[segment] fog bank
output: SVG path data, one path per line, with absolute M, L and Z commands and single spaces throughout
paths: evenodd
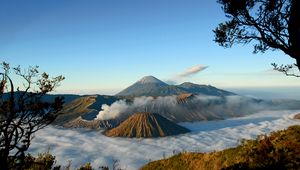
M 170 156 L 174 153 L 185 151 L 191 151 L 208 152 L 216 150 L 220 150 L 237 145 L 242 138 L 254 138 L 258 135 L 263 134 L 267 134 L 273 131 L 280 130 L 296 124 L 300 125 L 300 121 L 292 119 L 293 115 L 300 112 L 300 110 L 282 110 L 280 111 L 264 111 L 244 117 L 213 121 L 206 121 L 194 123 L 180 123 L 193 131 L 183 135 L 160 138 L 152 139 L 139 139 L 117 138 L 112 138 L 104 136 L 98 131 L 78 130 L 74 130 L 59 128 L 53 126 L 49 126 L 37 132 L 28 152 L 34 153 L 45 152 L 50 147 L 51 153 L 55 154 L 58 164 L 66 165 L 68 160 L 72 160 L 72 167 L 76 168 L 90 161 L 95 168 L 101 165 L 111 165 L 113 159 L 120 159 L 121 168 L 127 168 L 127 170 L 132 170 L 137 169 L 151 160 L 155 160 Z

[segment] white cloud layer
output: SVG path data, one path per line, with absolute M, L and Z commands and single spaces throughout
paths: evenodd
M 295 124 L 300 125 L 300 121 L 292 119 L 293 115 L 300 112 L 300 110 L 283 110 L 281 111 L 265 111 L 250 115 L 251 116 L 215 121 L 209 121 L 193 123 L 182 123 L 180 124 L 192 130 L 192 132 L 182 135 L 171 137 L 148 139 L 111 138 L 102 135 L 100 131 L 76 130 L 65 129 L 49 126 L 37 132 L 35 137 L 31 145 L 29 152 L 37 154 L 37 153 L 44 152 L 50 147 L 50 151 L 56 156 L 59 164 L 66 165 L 68 160 L 72 160 L 72 165 L 74 169 L 90 161 L 96 168 L 101 165 L 111 165 L 113 159 L 120 159 L 121 168 L 127 168 L 127 170 L 137 169 L 151 160 L 163 159 L 163 155 L 170 156 L 175 152 L 186 151 L 193 151 L 208 152 L 216 150 L 221 150 L 225 148 L 236 146 L 241 139 L 246 138 L 255 138 L 257 135 L 270 133 L 272 131 L 283 129 Z

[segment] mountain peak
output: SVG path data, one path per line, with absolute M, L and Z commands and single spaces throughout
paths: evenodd
M 146 76 L 141 79 L 135 83 L 117 94 L 115 95 L 118 96 L 165 96 L 176 95 L 184 93 L 200 94 L 207 95 L 217 96 L 230 95 L 234 95 L 233 93 L 222 90 L 211 86 L 194 84 L 189 82 L 186 82 L 176 86 L 174 85 L 169 85 L 158 79 L 153 76 Z
M 189 82 L 185 82 L 181 84 L 179 85 L 196 85 L 193 83 Z
M 143 84 L 151 83 L 160 84 L 166 85 L 167 84 L 153 76 L 149 75 L 151 76 L 145 76 L 137 82 Z

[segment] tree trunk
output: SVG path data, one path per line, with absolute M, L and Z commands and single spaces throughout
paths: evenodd
M 300 9 L 300 0 L 292 0 L 290 12 L 291 12 L 290 15 L 288 26 L 289 37 L 290 51 L 291 54 L 289 55 L 293 58 L 296 59 L 296 63 L 299 70 L 300 72 Z
M 8 158 L 5 153 L 1 152 L 0 155 L 1 153 L 0 157 L 1 155 L 0 160 L 0 168 L 4 170 L 8 170 L 9 169 L 8 160 L 7 161 Z
M 297 59 L 296 57 L 296 64 L 298 68 L 299 72 L 300 70 L 300 59 L 299 55 Z

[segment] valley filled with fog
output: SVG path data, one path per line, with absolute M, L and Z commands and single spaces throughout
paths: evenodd
M 116 170 L 146 170 L 169 169 L 176 170 L 273 169 L 300 169 L 300 0 L 254 1 L 241 0 L 187 1 L 113 1 L 95 0 L 91 1 L 75 0 L 44 1 L 32 0 L 7 1 L 2 0 L 0 7 L 1 24 L 0 35 L 0 170 L 72 169 L 87 170 L 93 169 Z
M 112 166 L 113 160 L 119 160 L 120 167 L 128 170 L 137 169 L 151 160 L 151 161 L 164 158 L 183 151 L 212 152 L 210 151 L 220 150 L 238 145 L 242 139 L 252 139 L 262 134 L 267 134 L 273 131 L 284 129 L 291 125 L 300 124 L 300 121 L 293 119 L 294 115 L 300 112 L 300 110 L 277 110 L 275 111 L 263 111 L 243 117 L 233 118 L 222 120 L 206 121 L 190 123 L 179 123 L 192 131 L 182 135 L 148 139 L 126 138 L 113 138 L 104 136 L 101 131 L 81 129 L 65 129 L 61 127 L 53 126 L 49 126 L 41 130 L 36 133 L 29 150 L 30 153 L 38 154 L 48 150 L 56 156 L 57 164 L 66 165 L 70 159 L 73 167 L 77 168 L 85 163 L 90 162 L 95 167 L 107 165 Z

